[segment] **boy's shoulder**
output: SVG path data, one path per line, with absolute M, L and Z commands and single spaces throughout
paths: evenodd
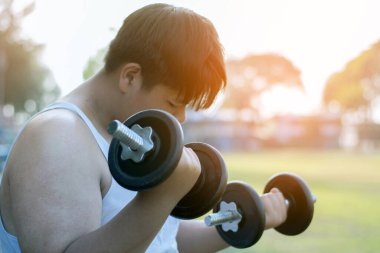
M 79 140 L 85 140 L 89 132 L 85 124 L 81 118 L 74 112 L 64 109 L 55 109 L 39 113 L 32 118 L 25 126 L 22 130 L 20 134 L 18 139 L 29 138 L 37 139 L 35 141 L 39 142 L 43 142 L 47 141 L 58 146 L 58 142 L 62 142 L 62 144 L 69 143 L 71 139 L 75 138 Z
M 89 165 L 96 167 L 94 163 L 97 162 L 97 158 L 91 161 L 85 160 L 83 154 L 96 154 L 99 150 L 93 137 L 90 131 L 81 118 L 73 112 L 63 109 L 54 109 L 39 114 L 33 117 L 25 126 L 21 131 L 10 152 L 7 166 L 16 167 L 25 167 L 25 165 L 39 164 L 46 165 L 46 167 L 60 167 L 64 164 L 75 166 L 75 164 L 84 166 Z M 58 161 L 61 165 L 57 165 Z M 19 166 L 11 166 L 16 164 Z

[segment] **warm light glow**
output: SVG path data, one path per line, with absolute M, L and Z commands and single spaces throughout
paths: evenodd
M 289 88 L 277 86 L 266 92 L 261 97 L 261 101 L 262 116 L 266 117 L 270 117 L 276 115 L 292 114 L 293 115 L 304 115 L 312 112 L 312 105 L 310 101 L 303 91 L 293 88 Z
M 293 62 L 301 71 L 305 90 L 314 106 L 318 105 L 325 82 L 331 74 L 341 69 L 347 62 L 378 40 L 380 36 L 378 26 L 380 19 L 378 12 L 380 5 L 380 1 L 363 0 L 359 1 L 314 1 L 292 0 L 283 1 L 273 0 L 262 1 L 254 0 L 236 0 L 180 1 L 170 0 L 165 2 L 190 8 L 207 17 L 213 22 L 217 29 L 226 54 L 226 58 L 239 58 L 251 53 L 259 54 L 271 52 L 281 54 Z M 88 59 L 100 49 L 105 47 L 115 34 L 110 28 L 117 29 L 125 17 L 133 11 L 147 4 L 158 2 L 153 0 L 137 1 L 126 1 L 118 0 L 102 1 L 76 0 L 58 1 L 36 0 L 36 10 L 25 21 L 22 29 L 36 41 L 46 44 L 43 59 L 53 73 L 64 94 L 68 92 L 82 82 L 82 71 Z M 16 2 L 22 6 L 32 0 L 20 0 Z

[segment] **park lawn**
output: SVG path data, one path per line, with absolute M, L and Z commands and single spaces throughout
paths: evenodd
M 230 248 L 221 252 L 225 253 L 236 252 L 277 253 L 367 253 L 380 252 L 380 152 L 374 152 L 365 154 L 345 151 L 293 150 L 279 150 L 275 151 L 263 151 L 247 153 L 223 153 L 229 172 L 229 180 L 242 180 L 251 184 L 257 191 L 261 193 L 267 180 L 272 174 L 285 171 L 294 172 L 306 180 L 312 191 L 317 197 L 313 221 L 309 229 L 302 234 L 295 237 L 290 237 L 279 234 L 274 230 L 266 231 L 260 241 L 251 248 L 241 250 Z

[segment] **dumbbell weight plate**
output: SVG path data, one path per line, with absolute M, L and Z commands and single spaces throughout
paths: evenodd
M 243 182 L 235 181 L 227 184 L 226 190 L 221 200 L 227 203 L 234 202 L 237 206 L 239 212 L 242 216 L 242 220 L 239 223 L 237 232 L 223 230 L 221 225 L 217 225 L 216 228 L 220 236 L 230 245 L 237 248 L 246 248 L 255 244 L 261 237 L 265 228 L 265 214 L 264 207 L 260 198 L 256 191 L 249 185 Z M 219 212 L 219 204 L 214 209 L 214 213 Z
M 297 235 L 305 231 L 310 224 L 312 220 L 314 211 L 314 203 L 312 195 L 310 190 L 305 181 L 296 175 L 288 173 L 280 173 L 282 174 L 277 174 L 270 178 L 264 190 L 264 194 L 268 192 L 273 188 L 278 188 L 289 202 L 289 206 L 288 210 L 287 219 L 283 224 L 275 228 L 279 232 L 286 235 Z
M 226 187 L 227 179 L 227 171 L 226 166 L 220 152 L 210 145 L 203 143 L 190 143 L 184 146 L 192 149 L 198 157 L 201 164 L 202 172 L 194 186 L 187 195 L 185 195 L 173 210 L 171 214 L 173 216 L 182 219 L 192 219 L 200 217 L 210 211 L 220 200 Z
M 140 125 L 142 128 L 146 127 L 150 127 L 154 130 L 152 137 L 154 144 L 153 150 L 149 151 L 142 162 L 136 163 L 129 159 L 124 161 L 121 157 L 122 147 L 119 140 L 115 138 L 111 141 L 108 157 L 108 162 L 110 169 L 112 175 L 119 184 L 125 188 L 136 191 L 147 189 L 157 185 L 166 179 L 170 175 L 177 165 L 181 157 L 183 146 L 183 133 L 180 124 L 174 116 L 162 110 L 147 110 L 138 113 L 127 119 L 123 124 L 130 128 L 136 124 Z

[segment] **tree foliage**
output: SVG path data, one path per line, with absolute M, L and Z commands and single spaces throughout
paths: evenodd
M 104 58 L 107 52 L 107 48 L 101 48 L 94 56 L 89 59 L 83 71 L 83 76 L 84 80 L 88 79 L 101 69 L 104 65 Z
M 371 110 L 374 100 L 380 97 L 380 41 L 371 46 L 369 49 L 363 52 L 355 58 L 348 62 L 343 70 L 332 75 L 326 83 L 323 95 L 323 101 L 326 106 L 333 101 L 338 104 L 343 112 L 357 111 L 361 109 Z
M 228 81 L 229 83 L 225 101 L 225 107 L 231 107 L 237 109 L 250 108 L 257 111 L 261 110 L 258 105 L 253 102 L 265 92 L 275 86 L 286 86 L 286 87 L 303 89 L 303 85 L 300 76 L 300 70 L 294 66 L 291 61 L 281 55 L 273 54 L 263 54 L 261 55 L 251 55 L 239 60 L 232 60 L 227 62 Z
M 4 0 L 0 5 L 0 105 L 10 104 L 14 106 L 15 111 L 25 111 L 32 113 L 40 109 L 58 97 L 60 92 L 52 77 L 50 72 L 39 60 L 39 56 L 43 49 L 43 45 L 35 44 L 30 40 L 22 38 L 21 33 L 22 20 L 34 10 L 34 2 L 28 5 L 18 12 L 13 9 L 13 0 Z M 27 106 L 31 104 L 34 106 Z

